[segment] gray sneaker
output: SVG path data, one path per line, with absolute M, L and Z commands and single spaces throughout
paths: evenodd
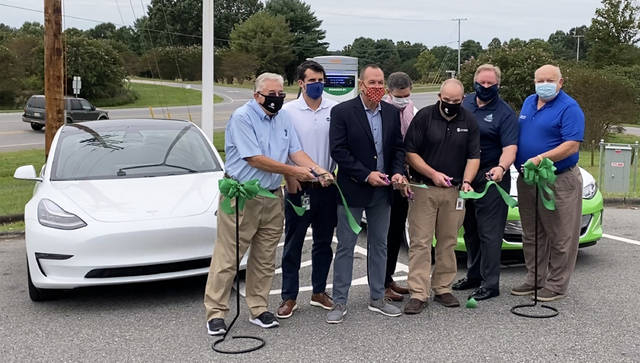
M 368 309 L 386 316 L 395 317 L 402 315 L 401 309 L 389 303 L 383 299 L 374 300 L 370 299 Z
M 331 311 L 330 310 L 327 314 L 326 322 L 330 324 L 337 324 L 342 322 L 344 317 L 347 313 L 347 309 L 345 304 L 336 303 Z

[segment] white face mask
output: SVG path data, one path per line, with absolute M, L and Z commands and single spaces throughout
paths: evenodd
M 394 105 L 399 108 L 404 108 L 409 104 L 410 100 L 410 98 L 408 97 L 396 97 L 392 95 L 391 96 L 391 100 Z

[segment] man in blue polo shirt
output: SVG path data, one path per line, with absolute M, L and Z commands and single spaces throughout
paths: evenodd
M 225 129 L 226 176 L 242 183 L 255 179 L 259 180 L 259 185 L 276 195 L 275 199 L 259 196 L 247 201 L 239 215 L 239 252 L 241 256 L 251 247 L 246 270 L 246 301 L 251 313 L 250 322 L 264 328 L 271 328 L 280 325 L 268 308 L 268 296 L 275 270 L 275 253 L 283 228 L 283 198 L 281 189 L 282 175 L 290 176 L 302 181 L 310 181 L 314 179 L 312 172 L 327 175 L 321 181 L 325 187 L 331 183 L 332 176 L 313 162 L 301 148 L 296 132 L 286 111 L 280 111 L 285 97 L 283 90 L 283 79 L 279 74 L 263 73 L 256 78 L 253 99 L 234 111 Z M 219 207 L 217 217 L 217 235 L 204 297 L 208 334 L 221 335 L 227 331 L 223 316 L 229 311 L 228 304 L 232 282 L 236 274 L 236 243 L 235 239 L 236 215 L 223 213 Z M 288 158 L 297 165 L 286 165 Z
M 511 184 L 509 169 L 515 159 L 518 140 L 518 123 L 516 115 L 512 108 L 502 100 L 498 94 L 501 78 L 501 72 L 499 68 L 490 64 L 485 64 L 478 67 L 474 76 L 474 92 L 466 96 L 463 102 L 463 107 L 472 112 L 478 123 L 480 134 L 481 157 L 479 170 L 472 182 L 472 187 L 478 191 L 484 190 L 487 181 L 492 180 L 508 192 Z M 453 284 L 452 289 L 461 290 L 476 288 L 470 296 L 478 300 L 484 300 L 499 295 L 499 284 L 501 249 L 508 208 L 496 188 L 491 187 L 483 198 L 466 202 L 466 211 L 463 225 L 465 231 L 464 236 L 468 259 L 468 268 L 466 277 Z
M 523 230 L 523 245 L 527 274 L 524 283 L 513 288 L 511 293 L 515 295 L 528 295 L 534 293 L 534 283 L 537 278 L 537 286 L 541 288 L 537 295 L 539 301 L 551 301 L 564 297 L 575 265 L 579 240 L 581 212 L 582 178 L 577 164 L 579 156 L 579 147 L 584 135 L 584 114 L 575 100 L 562 91 L 563 79 L 559 68 L 552 65 L 544 65 L 535 71 L 535 86 L 536 92 L 525 100 L 519 118 L 521 136 L 519 140 L 515 165 L 520 169 L 525 162 L 530 161 L 537 165 L 545 158 L 552 160 L 556 168 L 557 180 L 551 187 L 555 195 L 555 210 L 548 210 L 542 205 L 540 196 L 536 202 L 536 187 L 525 183 L 521 174 L 518 180 L 519 209 Z M 538 228 L 538 260 L 534 261 L 535 249 L 535 227 L 537 222 Z M 538 266 L 538 277 L 534 272 L 536 262 Z M 538 219 L 535 221 L 536 207 Z

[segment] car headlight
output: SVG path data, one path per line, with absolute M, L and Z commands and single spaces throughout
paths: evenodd
M 583 187 L 582 196 L 583 199 L 590 199 L 594 197 L 596 193 L 597 189 L 597 186 L 595 182 L 592 182 L 587 184 Z
M 42 199 L 38 205 L 38 220 L 41 225 L 57 229 L 70 230 L 81 228 L 87 225 L 82 219 L 75 215 L 67 212 L 51 200 L 47 199 Z

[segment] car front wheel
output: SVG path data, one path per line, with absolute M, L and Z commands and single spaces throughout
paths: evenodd
M 30 123 L 31 127 L 33 130 L 38 131 L 42 129 L 45 126 L 37 123 Z
M 35 302 L 51 300 L 59 296 L 57 290 L 45 289 L 37 288 L 33 283 L 30 274 L 30 269 L 27 260 L 28 291 L 30 299 Z

